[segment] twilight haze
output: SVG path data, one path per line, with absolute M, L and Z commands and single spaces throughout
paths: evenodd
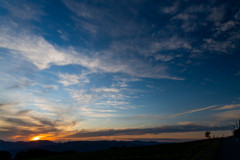
M 240 1 L 169 1 L 129 0 L 113 1 L 108 0 L 76 1 L 72 0 L 36 1 L 0 0 L 0 125 L 0 139 L 15 141 L 22 140 L 26 141 L 40 139 L 59 141 L 82 140 L 137 140 L 199 139 L 204 138 L 204 132 L 209 131 L 217 136 L 231 135 L 231 127 L 240 117 L 240 10 Z

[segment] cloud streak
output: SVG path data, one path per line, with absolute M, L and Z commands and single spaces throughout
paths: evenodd
M 226 110 L 233 109 L 240 108 L 240 104 L 230 104 L 232 105 L 227 105 L 214 109 L 217 110 Z
M 192 110 L 185 112 L 171 115 L 167 116 L 159 117 L 156 119 L 169 118 L 176 117 L 182 115 L 188 114 L 201 111 L 206 110 L 213 109 L 211 108 L 215 108 L 218 106 L 210 106 L 208 107 L 202 108 L 194 110 Z
M 228 130 L 229 128 L 229 126 L 207 126 L 196 124 L 190 124 L 186 125 L 166 125 L 158 127 L 152 128 L 144 128 L 116 129 L 110 129 L 94 131 L 89 131 L 83 130 L 76 133 L 66 137 L 71 138 L 75 138 L 94 137 L 109 136 L 136 135 L 154 134 L 169 133 L 189 132 L 206 131 L 206 130 L 217 131 Z

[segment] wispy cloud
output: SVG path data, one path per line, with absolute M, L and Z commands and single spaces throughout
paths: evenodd
M 240 104 L 230 104 L 232 105 L 227 105 L 214 109 L 215 110 L 222 110 L 233 109 L 240 108 Z
M 190 123 L 192 124 L 182 125 L 166 125 L 158 127 L 152 128 L 139 128 L 119 129 L 107 129 L 103 130 L 91 131 L 83 130 L 76 133 L 72 135 L 68 136 L 69 137 L 73 138 L 84 137 L 93 137 L 110 136 L 129 135 L 138 135 L 153 134 L 170 133 L 189 132 L 205 131 L 208 130 L 215 131 L 228 130 L 229 128 L 229 126 L 206 126 L 198 124 Z
M 59 74 L 59 77 L 63 80 L 58 81 L 61 83 L 65 86 L 74 85 L 79 83 L 79 79 L 80 79 L 77 75 L 73 74 L 74 75 L 70 75 L 66 73 L 67 74 Z
M 43 88 L 47 90 L 58 90 L 58 86 L 56 85 L 42 85 Z
M 225 111 L 218 113 L 217 113 L 212 116 L 213 117 L 215 121 L 222 122 L 234 122 L 239 119 L 240 112 L 239 108 L 238 110 L 234 109 L 236 110 L 231 110 Z M 229 131 L 231 128 L 232 127 L 229 127 Z
M 14 1 L 10 1 L 2 0 L 0 4 L 0 6 L 1 6 L 7 9 L 11 12 L 11 16 L 13 16 L 22 19 L 27 20 L 31 20 L 31 19 L 39 21 L 41 16 L 47 15 L 46 14 L 42 9 L 41 10 L 42 6 L 31 3 L 22 3 L 18 1 L 12 0 Z
M 72 48 L 62 49 L 58 46 L 54 46 L 47 41 L 41 36 L 36 35 L 29 32 L 24 32 L 16 33 L 16 30 L 20 30 L 19 29 L 16 23 L 8 23 L 1 26 L 0 31 L 1 35 L 0 42 L 0 46 L 9 50 L 13 54 L 21 56 L 20 58 L 34 64 L 37 68 L 41 70 L 49 68 L 52 65 L 59 65 L 59 66 L 71 64 L 75 64 L 83 66 L 95 72 L 101 71 L 113 73 L 121 72 L 137 77 L 162 78 L 179 80 L 181 78 L 169 76 L 166 71 L 167 67 L 163 65 L 158 65 L 154 66 L 139 59 L 124 59 L 126 58 L 115 59 L 114 56 L 108 56 L 107 53 L 100 56 L 100 55 L 93 58 L 88 57 L 84 52 L 80 53 L 73 50 Z M 174 43 L 170 44 L 170 42 L 175 42 L 176 38 L 173 38 L 165 45 L 171 48 L 189 47 L 187 43 L 183 41 L 184 42 Z M 155 43 L 155 50 L 159 50 L 163 47 L 161 43 Z M 64 82 L 66 86 L 70 83 Z
M 179 4 L 181 2 L 177 1 L 174 3 L 173 4 L 173 5 L 169 7 L 165 7 L 164 9 L 161 10 L 165 13 L 168 13 L 173 14 L 178 10 Z
M 234 75 L 240 75 L 240 70 L 239 72 Z
M 224 6 L 219 6 L 221 7 L 215 7 L 211 9 L 211 12 L 207 18 L 207 20 L 211 21 L 215 21 L 213 22 L 217 21 L 221 21 L 223 18 L 225 14 L 225 11 Z
M 14 76 L 7 74 L 5 74 L 5 78 L 8 80 L 5 80 L 9 86 L 10 87 L 6 87 L 6 89 L 17 89 L 19 88 L 32 86 L 36 85 L 36 84 L 35 80 L 32 80 L 26 77 L 18 76 Z
M 142 79 L 138 78 L 123 78 L 116 76 L 114 76 L 113 80 L 117 82 L 115 84 L 115 82 L 111 85 L 114 87 L 115 86 L 122 87 L 126 87 L 130 84 L 127 84 L 131 82 L 144 81 Z
M 181 13 L 172 18 L 173 19 L 185 20 L 186 22 L 186 20 L 195 19 L 196 17 L 196 16 L 185 13 Z
M 194 110 L 192 110 L 185 112 L 171 115 L 167 116 L 159 117 L 157 119 L 167 118 L 176 117 L 182 115 L 188 114 L 201 111 L 206 110 L 213 109 L 211 108 L 215 108 L 218 106 L 210 106 L 208 107 L 202 108 Z
M 164 62 L 166 62 L 171 60 L 175 58 L 174 57 L 170 55 L 157 55 L 155 56 L 156 60 L 166 61 Z
M 205 39 L 203 40 L 207 43 L 203 44 L 203 48 L 209 50 L 213 52 L 220 52 L 225 53 L 223 52 L 227 53 L 231 50 L 235 48 L 235 46 L 232 42 L 232 40 L 236 40 L 235 39 L 234 37 L 231 38 L 224 41 L 217 41 L 211 38 L 207 39 Z
M 92 98 L 93 98 L 91 94 L 87 94 L 87 91 L 85 90 L 67 89 L 70 93 L 73 99 L 75 100 L 80 104 L 88 104 Z
M 65 32 L 61 30 L 57 30 L 57 31 L 60 35 L 60 39 L 61 38 L 66 41 L 68 40 L 68 34 Z
M 105 88 L 100 88 L 92 89 L 90 90 L 97 92 L 119 92 L 119 90 L 115 88 L 107 88 L 103 87 Z

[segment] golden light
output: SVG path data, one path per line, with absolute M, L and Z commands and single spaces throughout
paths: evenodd
M 30 140 L 35 141 L 40 140 L 40 137 L 38 136 L 34 137 Z
M 43 140 L 51 140 L 49 141 L 56 140 L 54 138 L 56 137 L 52 138 L 52 135 L 46 134 L 42 134 L 40 135 L 31 136 L 27 139 L 30 141 L 34 141 Z

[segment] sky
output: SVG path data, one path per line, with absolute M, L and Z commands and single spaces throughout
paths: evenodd
M 61 0 L 46 1 L 24 0 L 0 0 L 0 139 L 11 141 L 28 141 L 35 137 L 42 139 L 56 141 L 91 140 L 153 140 L 160 141 L 188 139 L 204 139 L 204 131 L 211 131 L 211 136 L 228 136 L 232 134 L 232 126 L 240 117 L 240 2 L 235 0 L 192 1 L 188 0 L 176 1 L 132 0 L 93 0 L 89 1 Z

